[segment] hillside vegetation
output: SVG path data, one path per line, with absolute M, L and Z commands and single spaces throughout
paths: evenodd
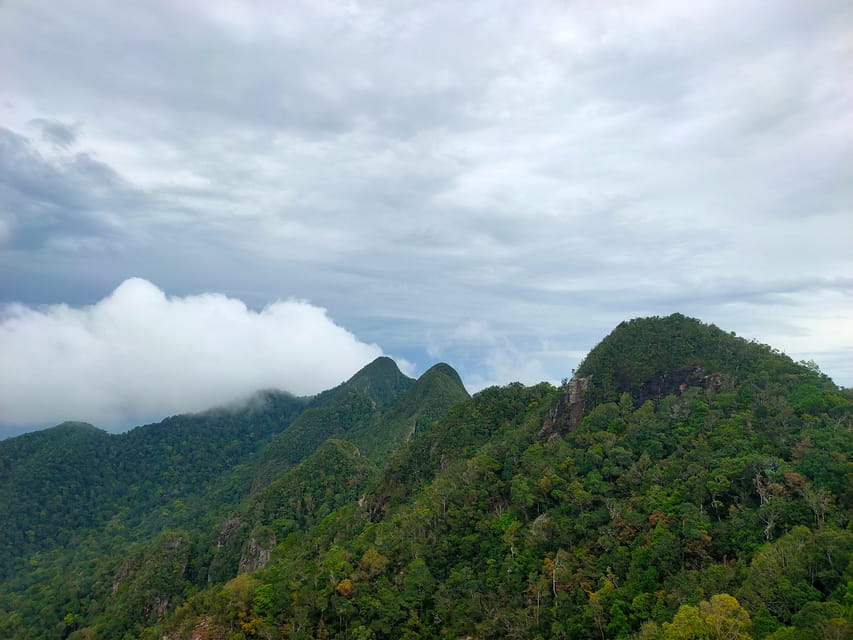
M 623 322 L 591 352 L 566 384 L 492 387 L 468 398 L 454 370 L 439 364 L 415 382 L 401 375 L 391 361 L 378 361 L 340 387 L 312 399 L 280 399 L 278 430 L 259 429 L 230 467 L 226 452 L 192 443 L 163 455 L 169 425 L 136 429 L 137 449 L 150 448 L 158 465 L 145 486 L 158 495 L 138 499 L 143 481 L 117 471 L 115 437 L 82 425 L 69 425 L 0 443 L 0 474 L 20 495 L 2 494 L 3 503 L 26 528 L 13 528 L 3 549 L 7 570 L 0 590 L 0 636 L 12 638 L 460 638 L 827 639 L 853 636 L 853 399 L 811 364 L 796 363 L 777 351 L 678 314 Z M 210 479 L 188 481 L 169 474 L 175 456 L 211 456 Z M 74 470 L 63 464 L 62 448 L 98 463 Z M 36 472 L 31 464 L 46 470 L 40 479 L 24 482 Z M 174 418 L 194 423 L 206 416 Z

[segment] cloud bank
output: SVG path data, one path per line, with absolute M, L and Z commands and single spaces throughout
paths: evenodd
M 407 2 L 181 2 L 109 3 L 29 1 L 0 4 L 0 95 L 0 303 L 92 305 L 124 279 L 139 275 L 177 296 L 224 290 L 256 309 L 288 297 L 311 300 L 363 340 L 412 361 L 421 372 L 439 358 L 455 366 L 472 391 L 490 383 L 560 381 L 607 332 L 626 318 L 680 312 L 782 349 L 797 359 L 815 359 L 839 384 L 853 385 L 853 162 L 853 4 L 848 0 L 735 0 L 496 3 L 492 0 Z
M 5 306 L 0 313 L 0 422 L 8 427 L 48 426 L 68 419 L 88 421 L 112 431 L 177 412 L 197 411 L 234 400 L 263 388 L 282 388 L 298 395 L 312 394 L 340 383 L 383 352 L 376 344 L 366 344 L 328 318 L 326 310 L 298 300 L 277 301 L 256 313 L 239 300 L 219 294 L 170 297 L 153 284 L 137 277 L 125 281 L 108 296 L 91 306 L 75 308 L 64 305 L 35 308 L 17 304 Z

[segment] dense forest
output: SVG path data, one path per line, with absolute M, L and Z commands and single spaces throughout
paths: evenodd
M 591 351 L 572 377 L 560 385 L 491 387 L 469 397 L 455 371 L 441 363 L 413 381 L 382 357 L 338 387 L 308 399 L 267 391 L 238 406 L 172 418 L 115 436 L 83 424 L 67 424 L 0 442 L 0 508 L 8 516 L 0 534 L 0 638 L 114 639 L 382 638 L 773 639 L 853 638 L 853 393 L 834 384 L 812 363 L 797 363 L 773 349 L 678 314 L 624 322 Z

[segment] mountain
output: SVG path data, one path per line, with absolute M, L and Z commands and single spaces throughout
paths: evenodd
M 490 387 L 469 398 L 455 371 L 440 363 L 413 381 L 384 358 L 336 388 L 310 399 L 294 399 L 293 412 L 233 466 L 222 465 L 216 480 L 193 486 L 181 508 L 172 477 L 158 485 L 154 469 L 147 478 L 156 496 L 139 502 L 154 524 L 119 512 L 79 530 L 73 517 L 36 552 L 19 553 L 16 573 L 0 582 L 0 637 L 19 638 L 520 638 L 850 638 L 853 609 L 853 398 L 809 363 L 797 363 L 775 350 L 678 314 L 623 322 L 588 354 L 573 377 L 558 388 L 548 385 Z M 102 486 L 131 499 L 141 492 L 128 487 L 100 443 L 118 438 L 81 425 L 69 425 L 37 437 L 0 442 L 0 460 L 15 460 L 3 447 L 44 464 L 66 446 L 107 464 Z M 58 477 L 43 485 L 16 484 L 25 493 L 37 485 L 49 508 L 35 507 L 26 518 L 64 522 L 48 498 L 64 488 Z M 84 469 L 75 486 L 84 496 L 97 477 Z M 142 426 L 136 436 L 144 447 L 148 431 L 157 443 L 166 432 Z
M 246 480 L 238 472 L 274 434 L 284 429 L 306 406 L 306 400 L 277 392 L 259 393 L 241 406 L 212 410 L 201 414 L 177 416 L 115 436 L 81 423 L 68 423 L 0 442 L 0 508 L 16 526 L 0 528 L 0 576 L 7 577 L 12 570 L 19 572 L 28 555 L 67 544 L 87 532 L 96 532 L 108 524 L 134 531 L 133 537 L 148 535 L 210 511 L 204 498 L 213 490 L 235 496 L 248 489 Z
M 363 452 L 375 460 L 383 459 L 409 441 L 452 407 L 467 400 L 469 396 L 457 372 L 446 363 L 439 363 L 428 370 L 380 412 L 374 415 L 371 419 L 353 427 L 347 434 L 348 439 L 359 445 Z
M 339 386 L 323 392 L 313 399 L 306 409 L 287 430 L 279 433 L 265 450 L 263 456 L 263 467 L 256 478 L 256 482 L 265 483 L 282 471 L 292 467 L 328 438 L 345 433 L 365 422 L 369 422 L 395 398 L 413 385 L 416 381 L 401 373 L 394 361 L 386 357 L 380 357 L 365 367 Z
M 88 424 L 68 422 L 43 431 L 27 434 L 0 442 L 0 508 L 14 526 L 0 527 L 0 578 L 6 578 L 12 573 L 13 557 L 45 547 L 63 543 L 68 531 L 84 527 L 91 521 L 93 505 L 97 504 L 105 486 L 114 483 L 114 473 L 105 466 L 110 440 L 108 434 Z
M 320 521 L 336 509 L 359 498 L 379 469 L 382 460 L 451 408 L 470 398 L 457 373 L 447 364 L 437 364 L 415 381 L 403 376 L 391 359 L 381 358 L 339 387 L 328 392 L 319 407 L 308 410 L 296 420 L 289 430 L 277 436 L 265 453 L 265 464 L 256 474 L 256 490 L 222 526 L 217 539 L 217 551 L 210 570 L 215 577 L 235 574 L 242 568 L 263 566 L 277 542 Z M 303 443 L 306 432 L 319 441 L 319 434 L 332 435 L 292 467 L 282 461 L 293 459 L 290 434 L 295 431 L 301 435 L 295 442 Z M 266 485 L 257 480 L 269 478 L 273 467 L 278 478 Z
M 767 345 L 747 341 L 679 313 L 666 317 L 639 318 L 622 323 L 587 355 L 577 370 L 577 376 L 590 378 L 591 384 L 588 400 L 591 404 L 617 400 L 621 393 L 629 392 L 636 402 L 660 398 L 685 386 L 703 385 L 734 386 L 743 382 L 749 377 L 798 375 L 803 367 Z M 831 390 L 835 386 L 824 376 L 819 382 Z
M 378 358 L 340 386 L 311 398 L 298 398 L 279 391 L 262 391 L 241 403 L 196 414 L 176 416 L 114 436 L 84 423 L 68 423 L 0 442 L 0 508 L 17 526 L 0 528 L 0 578 L 20 569 L 27 556 L 68 542 L 86 532 L 95 532 L 108 524 L 133 532 L 128 537 L 139 540 L 165 529 L 211 517 L 211 503 L 217 505 L 213 512 L 238 503 L 252 486 L 275 477 L 304 458 L 329 437 L 347 429 L 360 420 L 368 419 L 379 409 L 416 382 L 402 374 L 390 358 Z
M 15 618 L 29 608 L 29 618 L 54 620 L 54 634 L 64 635 L 61 610 L 51 609 L 95 592 L 110 612 L 112 595 L 132 599 L 164 580 L 160 565 L 146 560 L 153 554 L 175 563 L 171 549 L 179 547 L 194 566 L 180 573 L 182 584 L 203 583 L 222 572 L 229 577 L 240 568 L 242 546 L 255 544 L 251 528 L 244 534 L 239 514 L 257 510 L 255 506 L 278 492 L 291 496 L 298 487 L 302 504 L 311 505 L 304 483 L 320 468 L 343 473 L 357 446 L 329 438 L 356 428 L 362 445 L 391 450 L 403 442 L 402 420 L 423 421 L 468 396 L 455 372 L 444 372 L 457 386 L 435 384 L 433 372 L 416 381 L 402 374 L 392 360 L 382 356 L 341 385 L 311 398 L 299 398 L 277 391 L 261 391 L 244 402 L 198 414 L 176 416 L 115 436 L 83 423 L 68 423 L 0 442 L 0 509 L 15 526 L 0 529 L 0 595 L 9 590 L 15 610 L 0 612 L 0 636 L 5 637 L 3 614 Z M 112 579 L 89 575 L 89 582 L 101 579 L 114 591 L 75 580 L 59 587 L 40 609 L 32 604 L 43 599 L 43 574 L 59 576 L 78 571 L 80 562 L 91 566 L 91 559 L 128 555 L 127 566 L 106 562 L 95 571 L 115 574 Z M 165 596 L 144 615 L 162 610 Z M 411 388 L 415 392 L 403 402 L 393 402 Z M 316 517 L 316 510 L 307 507 L 301 517 Z M 236 545 L 236 557 L 229 558 L 227 552 Z M 317 506 L 326 512 L 332 508 L 319 501 Z M 218 531 L 223 544 L 213 546 Z M 353 487 L 354 469 L 346 482 Z M 341 493 L 334 491 L 338 505 Z

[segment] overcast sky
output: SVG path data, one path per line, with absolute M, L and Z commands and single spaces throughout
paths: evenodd
M 853 6 L 849 0 L 600 2 L 323 2 L 8 0 L 0 4 L 0 416 L 7 433 L 75 418 L 113 429 L 245 395 L 258 387 L 283 387 L 309 394 L 342 380 L 380 353 L 390 354 L 413 376 L 440 359 L 456 367 L 472 392 L 490 383 L 560 381 L 621 319 L 679 311 L 817 363 L 839 384 L 853 386 Z

